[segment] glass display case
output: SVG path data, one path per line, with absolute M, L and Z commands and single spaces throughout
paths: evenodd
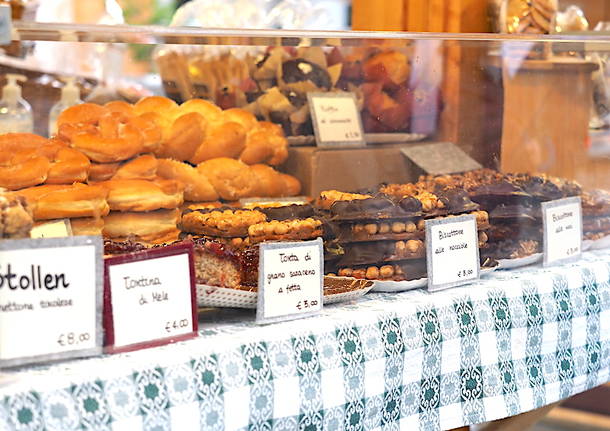
M 26 366 L 6 373 L 10 381 L 0 388 L 0 424 L 31 429 L 112 428 L 112 423 L 131 429 L 239 428 L 250 426 L 272 429 L 374 427 L 390 424 L 408 429 L 446 429 L 508 417 L 544 406 L 607 381 L 610 362 L 609 326 L 610 128 L 607 60 L 610 38 L 599 35 L 522 35 L 288 31 L 68 25 L 14 22 L 13 39 L 20 44 L 19 55 L 0 55 L 1 86 L 5 84 L 0 114 L 0 224 L 0 238 L 20 239 L 59 220 L 67 227 L 63 234 L 103 237 L 105 256 L 118 256 L 180 243 L 192 243 L 201 329 L 199 339 L 135 353 L 43 366 L 33 376 Z M 257 328 L 250 313 L 235 310 L 257 307 L 260 244 L 309 241 L 323 239 L 324 298 L 328 306 L 321 316 Z M 466 286 L 430 295 L 419 289 L 428 285 L 427 223 L 464 215 L 474 215 L 479 277 Z M 547 253 L 544 204 L 574 196 L 580 201 L 582 230 L 573 258 L 553 267 L 541 267 Z M 324 140 L 323 126 L 334 135 Z

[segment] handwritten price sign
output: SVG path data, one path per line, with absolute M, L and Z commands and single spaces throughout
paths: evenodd
M 357 147 L 366 145 L 361 119 L 360 113 L 357 106 L 357 102 L 355 94 L 346 92 L 340 93 L 308 93 L 308 98 L 311 115 L 313 122 L 317 145 L 320 147 Z
M 66 346 L 78 345 L 82 343 L 86 343 L 90 341 L 91 337 L 91 334 L 87 332 L 76 334 L 74 332 L 65 333 L 60 335 L 57 341 L 58 344 L 63 347 Z
M 106 296 L 106 314 L 104 320 L 108 350 L 115 352 L 132 350 L 164 344 L 196 336 L 197 327 L 192 248 L 188 243 L 175 245 L 106 259 Z
M 581 201 L 579 197 L 572 197 L 563 199 L 542 203 L 543 222 L 544 234 L 544 265 L 551 265 L 564 262 L 575 259 L 581 254 L 582 238 L 582 212 Z
M 428 273 L 428 290 L 435 291 L 468 283 L 478 279 L 480 266 L 478 248 L 478 237 L 475 217 L 470 215 L 432 220 L 426 220 L 427 269 Z
M 102 352 L 102 327 L 101 322 L 103 289 L 102 282 L 102 255 L 103 245 L 100 237 L 72 237 L 0 241 L 0 367 L 95 355 Z
M 257 323 L 268 323 L 298 318 L 318 313 L 322 307 L 323 277 L 323 262 L 322 239 L 313 241 L 286 243 L 265 243 L 260 245 L 259 272 L 259 286 L 257 316 Z

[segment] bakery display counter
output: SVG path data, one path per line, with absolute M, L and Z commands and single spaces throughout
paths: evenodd
M 0 377 L 0 425 L 6 429 L 130 429 L 243 429 L 247 427 L 277 429 L 348 429 L 359 426 L 369 429 L 385 426 L 432 430 L 453 428 L 512 416 L 545 406 L 609 381 L 610 367 L 610 252 L 604 251 L 586 252 L 579 261 L 561 267 L 545 268 L 538 265 L 511 271 L 497 271 L 469 286 L 431 294 L 420 290 L 395 294 L 371 294 L 350 303 L 328 307 L 317 317 L 258 327 L 250 311 L 201 309 L 199 338 L 159 348 L 118 355 L 5 371 Z
M 449 429 L 506 418 L 549 406 L 610 380 L 610 199 L 607 159 L 593 158 L 586 138 L 593 109 L 601 121 L 608 117 L 599 94 L 601 67 L 585 54 L 562 49 L 582 40 L 578 37 L 287 31 L 33 24 L 14 22 L 14 40 L 94 55 L 133 43 L 147 53 L 150 70 L 127 81 L 157 84 L 124 98 L 124 84 L 73 77 L 38 90 L 24 65 L 37 62 L 0 55 L 0 64 L 28 76 L 7 76 L 0 109 L 0 328 L 0 429 L 56 430 L 261 429 Z M 30 320 L 44 302 L 49 330 L 20 334 L 33 347 L 48 343 L 48 349 L 18 349 L 14 328 Z M 73 283 L 78 289 L 57 289 L 48 267 L 54 262 Z M 69 296 L 80 317 L 46 304 L 68 304 L 61 295 Z M 50 299 L 33 300 L 33 291 Z M 600 52 L 610 41 L 599 39 Z

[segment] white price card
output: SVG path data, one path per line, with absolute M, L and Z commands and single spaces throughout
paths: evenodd
M 195 287 L 192 244 L 181 243 L 175 245 L 116 256 L 105 260 L 105 302 L 104 323 L 107 351 L 114 352 L 121 352 L 156 346 L 196 337 L 198 326 Z
M 357 106 L 357 101 L 354 93 L 343 92 L 341 93 L 309 93 L 307 94 L 317 145 L 320 147 L 354 147 L 366 145 L 361 119 L 360 112 Z
M 426 238 L 427 256 L 428 290 L 434 291 L 469 283 L 480 278 L 480 267 L 478 243 L 478 235 L 475 215 L 466 215 L 461 216 L 430 220 L 426 220 Z
M 545 266 L 577 259 L 581 255 L 582 249 L 582 210 L 580 197 L 572 197 L 541 203 L 543 218 L 544 240 L 544 259 L 543 261 Z
M 323 278 L 324 274 L 323 247 L 322 238 L 313 241 L 264 243 L 260 245 L 259 262 L 258 301 L 256 322 L 262 324 L 294 319 L 309 316 L 320 312 L 322 308 L 323 296 Z
M 100 237 L 81 237 L 34 239 L 0 241 L 0 366 L 10 366 L 93 355 L 101 353 L 103 340 L 102 329 L 103 284 L 102 279 L 103 270 L 102 263 L 103 245 Z
M 73 236 L 70 219 L 62 219 L 46 223 L 41 224 L 32 228 L 30 235 L 31 238 L 55 238 Z

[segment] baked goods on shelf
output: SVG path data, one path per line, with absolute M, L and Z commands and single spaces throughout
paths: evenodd
M 119 212 L 113 211 L 104 217 L 104 236 L 118 241 L 128 239 L 146 244 L 157 244 L 170 243 L 178 239 L 179 232 L 176 227 L 180 219 L 180 210 L 176 208 L 172 209 L 162 209 L 154 211 L 142 212 Z
M 181 225 L 181 229 L 185 232 L 201 235 L 224 237 L 244 237 L 248 236 L 248 230 L 250 226 L 267 221 L 266 215 L 261 212 L 256 210 L 225 209 L 220 208 L 218 209 L 200 210 L 188 211 L 182 216 Z
M 13 239 L 28 238 L 34 222 L 32 216 L 31 211 L 27 202 L 24 198 L 16 196 L 0 191 L 0 239 Z
M 112 211 L 131 211 L 140 212 L 153 211 L 159 209 L 171 209 L 178 208 L 183 202 L 183 184 L 174 180 L 157 180 L 153 181 L 137 180 L 111 180 L 98 184 L 108 191 L 107 197 L 108 205 Z
M 197 170 L 206 176 L 222 200 L 232 201 L 251 196 L 254 185 L 255 179 L 254 175 L 247 165 L 237 160 L 229 158 L 223 157 L 205 161 L 197 166 Z
M 157 177 L 158 161 L 153 155 L 145 154 L 125 162 L 119 165 L 111 178 L 115 180 L 153 180 Z
M 157 163 L 157 173 L 161 178 L 176 180 L 184 184 L 184 201 L 199 202 L 215 201 L 219 199 L 219 196 L 214 187 L 213 187 L 205 173 L 188 164 L 171 159 L 159 159 Z
M 13 192 L 15 196 L 19 196 L 25 199 L 32 210 L 33 216 L 36 221 L 66 218 L 72 218 L 89 217 L 98 218 L 107 215 L 110 209 L 106 199 L 108 192 L 107 188 L 97 185 L 88 185 L 80 183 L 76 183 L 72 185 L 46 185 L 28 188 Z
M 322 221 L 311 218 L 305 219 L 297 219 L 280 221 L 276 220 L 254 224 L 248 227 L 248 236 L 250 243 L 254 244 L 266 241 L 293 241 L 314 239 L 323 235 L 322 226 Z
M 76 182 L 83 182 L 87 180 L 90 164 L 89 159 L 81 152 L 68 147 L 65 143 L 55 140 L 48 140 L 31 134 L 6 134 L 0 142 L 0 186 L 12 190 L 16 190 L 41 184 L 70 184 Z
M 195 257 L 194 261 L 196 279 L 198 284 L 231 288 L 249 287 L 255 289 L 258 285 L 258 272 L 259 248 L 253 246 L 236 248 L 228 244 L 208 239 L 193 239 Z
M 179 105 L 165 97 L 153 96 L 141 100 L 133 106 L 124 102 L 111 102 L 103 106 L 87 103 L 69 108 L 60 115 L 58 122 L 58 138 L 88 156 L 92 161 L 88 178 L 91 181 L 106 181 L 110 179 L 137 179 L 154 180 L 156 176 L 183 181 L 185 186 L 185 200 L 197 202 L 222 200 L 233 201 L 250 196 L 290 196 L 300 193 L 300 183 L 296 178 L 279 172 L 267 165 L 280 165 L 288 157 L 287 142 L 280 127 L 268 122 L 260 122 L 249 112 L 239 109 L 222 110 L 210 102 L 194 99 Z M 35 174 L 29 174 L 25 182 L 16 182 L 16 177 L 7 171 L 4 176 L 16 183 L 10 188 L 19 188 L 43 183 L 46 179 L 44 160 L 29 161 Z M 0 164 L 0 183 L 3 177 Z
M 585 239 L 593 240 L 600 239 L 606 236 L 610 235 L 610 193 L 603 190 L 592 190 L 583 192 L 581 196 L 583 212 L 583 233 Z

